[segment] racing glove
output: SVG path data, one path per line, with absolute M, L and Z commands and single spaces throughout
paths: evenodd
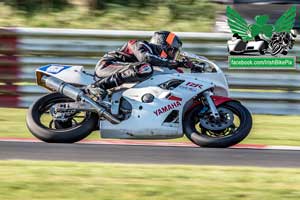
M 184 68 L 188 68 L 192 69 L 194 66 L 193 62 L 192 62 L 188 60 L 184 60 L 183 62 L 183 66 Z
M 177 67 L 190 68 L 190 69 L 194 67 L 194 66 L 193 62 L 187 59 L 183 59 L 179 61 L 176 61 Z
M 177 69 L 179 67 L 183 67 L 183 63 L 180 61 L 173 60 L 169 60 L 167 67 L 170 69 Z

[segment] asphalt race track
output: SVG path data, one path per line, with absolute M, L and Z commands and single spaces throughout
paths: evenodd
M 0 159 L 4 160 L 17 159 L 42 160 L 58 160 L 71 161 L 94 162 L 130 163 L 172 164 L 212 165 L 226 165 L 253 166 L 276 167 L 300 167 L 300 150 L 281 150 L 249 149 L 220 149 L 210 148 L 188 147 L 147 146 L 116 145 L 106 144 L 51 144 L 36 142 L 6 142 L 0 141 Z

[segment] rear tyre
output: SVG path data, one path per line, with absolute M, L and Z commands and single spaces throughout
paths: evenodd
M 224 119 L 230 117 L 234 119 L 228 119 L 228 121 L 231 121 L 231 125 L 223 129 L 224 130 L 213 131 L 203 127 L 199 121 L 204 116 L 199 116 L 199 114 L 204 107 L 201 105 L 195 107 L 186 114 L 183 123 L 185 135 L 194 143 L 202 147 L 224 148 L 229 147 L 238 143 L 248 136 L 252 127 L 252 117 L 250 113 L 243 105 L 238 102 L 234 101 L 230 101 L 222 104 L 217 107 L 218 109 L 229 110 L 232 114 L 226 116 L 226 114 Z M 216 124 L 212 124 L 213 127 Z
M 89 135 L 96 127 L 98 122 L 98 118 L 97 114 L 89 112 L 77 113 L 73 116 L 69 118 L 65 121 L 60 121 L 54 120 L 50 114 L 50 108 L 57 103 L 71 102 L 75 101 L 59 93 L 52 93 L 46 95 L 42 97 L 32 104 L 28 111 L 26 118 L 26 124 L 30 132 L 36 137 L 41 140 L 45 142 L 52 143 L 73 143 L 81 140 Z

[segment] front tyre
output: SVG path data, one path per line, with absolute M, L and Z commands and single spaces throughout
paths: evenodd
M 89 112 L 77 112 L 68 117 L 67 120 L 61 121 L 57 120 L 53 120 L 53 117 L 51 115 L 51 107 L 58 103 L 75 102 L 70 98 L 58 93 L 52 93 L 46 95 L 42 97 L 32 104 L 28 111 L 26 118 L 26 124 L 30 132 L 36 137 L 41 140 L 45 142 L 52 143 L 73 143 L 81 140 L 89 135 L 95 128 L 97 126 L 98 118 L 97 114 Z
M 220 122 L 217 122 L 209 116 L 209 112 L 204 113 L 200 112 L 203 111 L 203 105 L 199 105 L 193 108 L 186 113 L 183 123 L 185 135 L 194 143 L 202 147 L 225 148 L 237 144 L 247 137 L 252 127 L 252 117 L 249 111 L 243 105 L 236 101 L 231 101 L 222 104 L 217 107 L 219 112 L 222 117 Z M 218 130 L 218 126 L 222 127 L 223 126 L 227 128 L 219 129 Z

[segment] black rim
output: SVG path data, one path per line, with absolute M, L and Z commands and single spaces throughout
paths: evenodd
M 226 128 L 221 130 L 216 130 L 212 131 L 205 128 L 200 124 L 200 118 L 205 116 L 204 115 L 209 115 L 209 111 L 203 114 L 199 114 L 199 113 L 202 108 L 200 106 L 198 109 L 194 109 L 194 111 L 190 114 L 192 114 L 190 124 L 191 129 L 192 127 L 193 132 L 198 134 L 199 135 L 212 138 L 223 138 L 232 136 L 239 131 L 243 119 L 240 113 L 236 108 L 224 105 L 221 106 L 229 110 L 233 113 L 233 123 Z M 226 116 L 222 116 L 225 117 L 226 119 Z
M 58 131 L 60 130 L 65 131 L 75 129 L 81 125 L 90 117 L 91 113 L 89 112 L 84 111 L 75 113 L 72 117 L 66 121 L 62 121 L 54 120 L 50 113 L 50 108 L 54 105 L 58 103 L 74 102 L 75 101 L 67 97 L 57 97 L 44 102 L 38 107 L 37 115 L 38 116 L 34 117 L 36 122 L 42 127 L 46 129 Z

